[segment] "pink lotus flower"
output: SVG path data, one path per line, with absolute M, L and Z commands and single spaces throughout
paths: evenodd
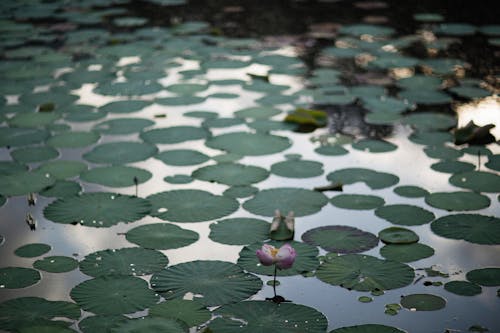
M 280 269 L 286 269 L 291 268 L 295 260 L 296 255 L 296 251 L 292 246 L 287 243 L 278 249 L 273 246 L 268 244 L 264 244 L 261 249 L 257 250 L 256 254 L 260 262 L 265 266 L 269 266 L 274 264 Z

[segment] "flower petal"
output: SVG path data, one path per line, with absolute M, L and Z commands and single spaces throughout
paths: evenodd
M 278 268 L 283 269 L 287 269 L 291 267 L 292 267 L 296 257 L 296 252 L 294 248 L 290 245 L 286 244 L 279 248 L 277 255 L 276 256 L 276 264 Z

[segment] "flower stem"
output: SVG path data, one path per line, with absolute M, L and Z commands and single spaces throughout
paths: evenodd
M 276 297 L 276 279 L 277 271 L 277 267 L 278 266 L 274 265 L 274 276 L 273 285 L 274 297 Z

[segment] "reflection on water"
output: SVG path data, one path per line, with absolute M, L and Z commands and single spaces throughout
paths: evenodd
M 500 140 L 500 98 L 495 96 L 492 96 L 468 103 L 460 104 L 456 107 L 456 111 L 458 118 L 458 127 L 465 127 L 470 121 L 479 126 L 484 126 L 490 124 L 497 125 L 489 132 L 498 140 Z

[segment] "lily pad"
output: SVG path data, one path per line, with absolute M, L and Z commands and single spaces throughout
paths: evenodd
M 180 95 L 182 96 L 161 98 L 154 100 L 158 103 L 162 105 L 173 106 L 177 106 L 190 105 L 203 103 L 205 101 L 205 97 L 202 97 L 190 95 Z
M 439 91 L 429 90 L 421 90 L 414 89 L 412 90 L 404 90 L 398 93 L 400 97 L 409 101 L 409 102 L 424 105 L 437 105 L 450 103 L 453 99 L 445 93 Z
M 412 283 L 415 275 L 413 269 L 405 264 L 376 258 L 371 256 L 358 254 L 348 254 L 331 258 L 321 264 L 316 272 L 316 276 L 321 280 L 332 285 L 339 285 L 344 288 L 360 291 L 385 290 L 400 288 L 408 285 Z
M 234 212 L 238 209 L 239 205 L 236 200 L 227 197 L 214 195 L 208 192 L 200 190 L 176 190 L 163 192 L 151 195 L 147 199 L 152 203 L 151 215 L 172 222 L 199 222 L 217 219 L 228 215 Z
M 194 180 L 191 176 L 187 175 L 177 174 L 178 175 L 168 176 L 164 177 L 164 181 L 171 184 L 186 184 L 190 183 Z
M 58 180 L 61 180 L 74 177 L 79 175 L 83 171 L 87 170 L 87 166 L 84 162 L 69 160 L 57 160 L 53 161 L 50 161 L 41 165 L 37 170 L 43 173 L 48 174 L 52 177 Z
M 399 121 L 402 117 L 401 115 L 393 113 L 373 112 L 365 115 L 364 120 L 366 123 L 376 125 L 388 125 L 392 124 L 397 121 Z
M 279 176 L 293 178 L 306 178 L 315 177 L 320 175 L 324 172 L 323 168 L 323 164 L 319 162 L 306 160 L 288 160 L 273 164 L 271 167 L 271 173 L 275 174 Z
M 159 299 L 158 295 L 152 290 L 148 288 L 148 283 L 142 279 L 128 276 L 104 276 L 84 281 L 72 289 L 70 293 L 71 298 L 84 310 L 97 314 L 105 314 L 107 315 L 132 313 L 146 309 L 156 303 Z
M 41 278 L 40 273 L 36 270 L 30 268 L 18 267 L 2 267 L 0 270 L 0 285 L 2 288 L 11 289 L 24 288 L 36 284 Z
M 116 326 L 111 332 L 116 333 L 134 333 L 138 332 L 149 333 L 161 332 L 178 333 L 188 333 L 189 329 L 186 323 L 183 322 L 174 318 L 148 317 L 144 317 L 142 318 L 132 319 L 123 322 Z
M 330 202 L 335 206 L 341 208 L 348 209 L 365 210 L 369 210 L 377 208 L 382 206 L 385 204 L 385 200 L 380 197 L 372 195 L 352 194 L 340 194 L 330 199 Z
M 43 162 L 49 160 L 55 159 L 60 154 L 57 150 L 51 147 L 45 146 L 41 146 L 39 147 L 24 147 L 13 150 L 10 153 L 11 157 L 16 161 L 20 163 L 30 163 Z
M 105 113 L 131 113 L 139 111 L 143 109 L 151 104 L 151 102 L 139 100 L 124 100 L 120 101 L 116 101 L 108 103 L 100 107 L 99 110 Z
M 45 257 L 34 262 L 33 267 L 40 270 L 53 273 L 59 273 L 72 271 L 78 267 L 78 261 L 73 258 L 64 256 L 48 256 L 50 257 Z
M 225 118 L 219 118 L 209 119 L 205 120 L 202 124 L 203 127 L 212 128 L 221 128 L 235 126 L 240 125 L 245 123 L 245 121 L 239 118 L 236 118 L 229 117 Z
M 145 128 L 151 126 L 155 124 L 155 122 L 148 119 L 136 118 L 119 118 L 117 119 L 113 119 L 107 120 L 98 124 L 94 126 L 93 130 L 99 132 L 103 134 L 112 135 L 122 135 L 140 132 Z
M 224 244 L 235 245 L 245 245 L 260 241 L 263 241 L 269 238 L 270 223 L 263 220 L 252 218 L 233 218 L 218 221 L 215 223 L 210 224 L 210 231 L 209 238 L 214 241 Z
M 8 124 L 13 127 L 25 127 L 30 128 L 47 126 L 51 124 L 57 120 L 60 116 L 60 114 L 53 112 L 33 112 L 29 113 L 27 112 L 25 113 L 21 113 L 17 114 L 13 117 L 8 120 Z
M 190 327 L 202 324 L 211 319 L 211 312 L 202 304 L 196 301 L 185 300 L 181 299 L 173 299 L 168 301 L 157 304 L 153 306 L 149 309 L 149 315 L 153 317 L 174 318 L 178 319 L 186 323 Z
M 254 243 L 244 247 L 240 252 L 237 264 L 247 271 L 261 275 L 274 276 L 274 266 L 265 266 L 260 263 L 256 255 L 256 251 L 261 248 L 263 244 L 269 244 L 278 248 L 287 243 L 291 245 L 295 250 L 297 255 L 293 265 L 290 269 L 277 270 L 277 276 L 292 276 L 314 271 L 318 267 L 319 263 L 318 256 L 319 252 L 316 246 L 313 246 L 308 244 L 295 241 L 271 241 L 267 243 L 260 242 Z
M 149 180 L 153 175 L 148 171 L 140 168 L 125 166 L 107 166 L 105 167 L 97 167 L 84 172 L 80 175 L 80 179 L 84 181 L 110 187 L 125 187 L 132 186 L 136 184 L 141 184 Z
M 438 296 L 429 294 L 410 294 L 412 295 L 403 296 L 401 299 L 401 305 L 404 307 L 413 311 L 434 311 L 439 310 L 445 307 L 446 301 L 442 298 Z
M 424 244 L 416 243 L 411 244 L 390 244 L 386 245 L 380 249 L 380 253 L 384 258 L 400 262 L 410 262 L 415 261 L 429 257 L 434 255 L 434 249 Z
M 234 132 L 236 133 L 228 133 L 213 137 L 207 140 L 205 144 L 210 148 L 224 150 L 228 152 L 246 156 L 246 155 L 255 156 L 278 153 L 290 147 L 291 143 L 289 139 L 284 137 L 260 133 Z
M 13 174 L 9 174 L 0 176 L 0 194 L 7 196 L 12 196 L 25 195 L 31 193 L 36 193 L 42 190 L 46 187 L 55 183 L 55 179 L 48 174 L 38 171 L 26 171 Z
M 476 192 L 486 192 L 491 193 L 500 192 L 500 176 L 496 174 L 488 172 L 480 171 L 468 171 L 470 172 L 457 173 L 450 177 L 449 182 L 455 186 L 472 190 Z
M 480 294 L 482 292 L 482 288 L 478 284 L 472 283 L 468 281 L 451 281 L 444 284 L 444 289 L 452 293 L 463 296 L 472 296 Z
M 415 143 L 423 145 L 442 145 L 453 140 L 453 136 L 449 133 L 445 132 L 432 132 L 423 131 L 419 132 L 414 132 L 409 136 L 409 140 Z
M 318 192 L 300 188 L 274 188 L 260 191 L 252 198 L 246 201 L 243 205 L 244 209 L 256 215 L 273 217 L 276 209 L 285 214 L 293 211 L 296 217 L 304 216 L 313 214 L 321 210 L 322 207 L 328 203 L 328 198 L 323 194 Z
M 219 261 L 203 261 L 199 260 L 171 266 L 160 272 L 154 274 L 151 278 L 151 284 L 154 290 L 159 293 L 167 299 L 178 299 L 183 297 L 187 293 L 193 293 L 196 300 L 208 306 L 212 306 L 238 302 L 245 299 L 258 292 L 262 286 L 262 281 L 257 277 L 251 274 L 245 272 L 238 266 L 229 262 Z
M 397 149 L 397 146 L 389 142 L 382 140 L 362 139 L 352 144 L 352 148 L 363 151 L 367 151 L 373 153 L 380 153 L 393 151 Z
M 388 221 L 395 224 L 402 225 L 410 226 L 426 224 L 434 220 L 435 216 L 433 213 L 420 207 L 411 205 L 403 204 L 396 204 L 392 205 L 389 205 L 378 208 L 375 212 L 375 215 Z
M 378 25 L 364 24 L 354 24 L 350 25 L 344 25 L 339 29 L 339 33 L 353 35 L 355 36 L 368 35 L 375 37 L 382 37 L 392 35 L 396 31 L 392 28 Z
M 158 92 L 164 89 L 162 85 L 154 81 L 146 80 L 130 80 L 125 82 L 100 82 L 98 86 L 93 90 L 99 94 L 113 96 L 139 96 L 153 94 Z
M 160 160 L 164 163 L 168 165 L 179 166 L 184 166 L 195 165 L 203 163 L 209 160 L 208 156 L 200 152 L 194 150 L 184 149 L 179 149 L 177 150 L 171 150 L 163 151 L 157 154 L 155 158 Z
M 148 143 L 122 141 L 124 142 L 116 142 L 104 143 L 95 147 L 90 151 L 84 154 L 83 158 L 88 161 L 93 163 L 110 164 L 123 164 L 141 161 L 145 160 L 157 153 L 158 149 L 156 146 Z
M 489 156 L 488 161 L 485 165 L 488 168 L 492 170 L 499 171 L 500 171 L 500 154 L 497 154 Z
M 329 322 L 323 314 L 312 308 L 297 304 L 289 303 L 276 304 L 271 302 L 261 301 L 247 301 L 221 307 L 215 311 L 217 318 L 209 324 L 209 328 L 215 332 L 226 333 L 240 332 L 243 333 L 263 333 L 270 332 L 277 333 L 300 332 L 309 332 L 314 333 L 325 332 Z
M 449 89 L 449 91 L 463 98 L 469 99 L 482 98 L 492 95 L 492 92 L 489 91 L 481 88 L 470 86 L 460 86 L 456 87 L 453 87 Z
M 96 316 L 90 316 L 86 317 L 79 322 L 78 326 L 83 333 L 109 333 L 113 329 L 120 325 L 123 322 L 130 320 L 126 317 L 121 315 L 98 315 Z
M 327 175 L 327 179 L 332 183 L 351 184 L 358 182 L 363 182 L 372 189 L 380 189 L 384 188 L 389 187 L 398 183 L 399 177 L 388 173 L 378 172 L 370 169 L 358 168 L 348 168 L 337 170 L 332 172 Z
M 268 106 L 259 106 L 255 107 L 252 107 L 238 110 L 234 114 L 235 117 L 243 118 L 258 119 L 268 119 L 272 117 L 281 113 L 281 110 Z
M 443 23 L 439 25 L 434 29 L 434 32 L 438 34 L 455 35 L 460 36 L 469 35 L 473 35 L 476 31 L 476 27 L 472 25 L 463 23 Z
M 339 156 L 343 155 L 348 154 L 348 150 L 347 150 L 340 145 L 325 145 L 319 147 L 314 150 L 317 153 L 321 155 L 330 156 Z
M 47 144 L 53 147 L 60 148 L 80 148 L 89 146 L 95 143 L 99 140 L 100 136 L 97 132 L 83 132 L 69 131 L 60 134 L 56 134 L 47 140 Z
M 424 147 L 424 152 L 428 157 L 437 159 L 450 160 L 459 158 L 463 156 L 463 152 L 450 147 L 444 146 L 429 146 L 425 148 Z
M 410 77 L 399 79 L 396 83 L 397 86 L 404 89 L 411 90 L 425 89 L 430 90 L 439 90 L 443 80 L 438 77 L 425 75 L 421 75 L 417 74 Z
M 223 192 L 223 195 L 232 198 L 246 198 L 254 195 L 258 192 L 258 188 L 257 188 L 253 186 L 246 185 L 242 185 L 240 186 L 233 186 L 229 188 Z
M 410 244 L 418 242 L 419 237 L 416 233 L 411 230 L 405 228 L 397 227 L 389 227 L 379 232 L 378 236 L 383 243 L 390 244 Z
M 487 267 L 489 268 L 474 269 L 476 270 L 469 271 L 466 275 L 467 280 L 482 286 L 488 286 L 486 287 L 495 286 L 500 286 L 500 268 L 496 267 Z
M 184 229 L 172 224 L 162 223 L 142 225 L 129 230 L 125 235 L 126 239 L 130 242 L 147 249 L 153 249 L 164 250 L 180 248 L 187 246 L 195 242 L 199 239 L 199 235 L 193 231 Z
M 369 96 L 370 97 L 363 96 L 362 100 L 364 108 L 374 113 L 393 114 L 398 114 L 402 113 L 412 107 L 412 105 L 406 101 L 390 97 L 386 97 L 382 98 Z
M 445 173 L 449 173 L 454 174 L 468 172 L 472 171 L 476 168 L 473 164 L 467 162 L 448 160 L 443 160 L 445 161 L 438 162 L 431 165 L 431 169 L 432 169 L 439 172 Z
M 472 243 L 481 244 L 490 244 L 488 245 L 500 244 L 500 219 L 496 217 L 476 214 L 456 214 L 454 215 L 449 215 L 438 218 L 431 225 L 431 230 L 438 235 L 446 238 L 457 239 L 462 239 Z
M 269 177 L 269 173 L 266 169 L 256 166 L 233 163 L 223 163 L 203 167 L 196 170 L 192 173 L 192 177 L 201 180 L 211 182 L 215 182 L 232 186 L 237 185 L 248 185 L 260 182 Z
M 47 197 L 63 198 L 65 197 L 77 195 L 82 192 L 82 188 L 79 182 L 62 180 L 57 180 L 55 183 L 45 188 L 38 193 L 41 195 Z
M 154 144 L 171 144 L 194 140 L 206 139 L 211 133 L 206 129 L 201 127 L 189 126 L 174 126 L 176 127 L 157 128 L 141 133 L 140 136 L 144 141 Z
M 302 240 L 307 243 L 313 245 L 318 246 L 329 252 L 342 253 L 357 253 L 366 251 L 377 246 L 379 241 L 376 236 L 368 232 L 363 231 L 353 227 L 336 225 L 337 226 L 326 226 L 314 228 L 309 230 L 302 235 Z
M 148 275 L 165 268 L 168 264 L 168 260 L 166 256 L 159 251 L 136 247 L 134 248 L 108 249 L 95 252 L 86 256 L 79 264 L 81 272 L 90 276 L 95 277 L 110 275 L 131 275 L 135 276 Z
M 431 130 L 446 130 L 456 126 L 457 122 L 456 118 L 450 115 L 434 112 L 420 112 L 418 113 L 411 113 L 405 117 L 403 123 L 411 126 L 419 130 L 424 130 L 422 131 Z
M 384 325 L 376 324 L 361 324 L 363 325 L 358 325 L 338 328 L 328 333 L 385 333 L 405 333 L 407 332 L 394 327 Z
M 42 243 L 31 243 L 22 246 L 16 249 L 14 252 L 17 256 L 27 258 L 31 258 L 40 256 L 50 251 L 51 247 L 50 245 Z
M 488 197 L 477 193 L 471 192 L 436 192 L 432 193 L 425 198 L 426 203 L 433 207 L 450 211 L 462 211 L 477 210 L 488 207 L 491 201 Z
M 394 187 L 394 192 L 399 195 L 404 197 L 411 198 L 418 198 L 427 196 L 429 193 L 428 191 L 420 187 L 411 185 L 406 185 L 402 186 L 399 186 L 395 188 Z
M 78 196 L 63 198 L 56 200 L 43 209 L 45 218 L 58 223 L 67 224 L 79 224 L 92 227 L 108 227 L 121 222 L 125 223 L 137 221 L 150 212 L 151 206 L 147 200 L 137 197 L 113 193 L 99 192 L 94 193 L 84 193 Z
M 176 94 L 185 95 L 192 95 L 205 90 L 209 87 L 208 86 L 204 84 L 190 83 L 176 83 L 178 84 L 173 84 L 166 87 L 165 89 Z

